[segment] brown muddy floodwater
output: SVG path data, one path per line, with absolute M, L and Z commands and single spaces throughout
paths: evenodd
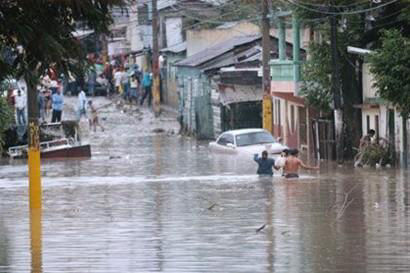
M 141 120 L 107 110 L 103 115 L 106 133 L 90 133 L 89 138 L 92 143 L 93 157 L 89 160 L 46 161 L 42 164 L 43 206 L 40 229 L 32 227 L 28 206 L 27 168 L 24 162 L 17 161 L 0 167 L 0 272 L 241 272 L 307 272 L 311 273 L 334 272 L 366 272 L 377 273 L 410 272 L 410 214 L 408 173 L 391 170 L 355 169 L 324 164 L 319 172 L 304 173 L 301 179 L 285 181 L 278 173 L 273 179 L 262 179 L 255 175 L 256 167 L 251 159 L 236 159 L 231 156 L 210 153 L 206 143 L 172 135 L 149 133 L 153 121 Z M 161 122 L 173 123 L 172 119 Z

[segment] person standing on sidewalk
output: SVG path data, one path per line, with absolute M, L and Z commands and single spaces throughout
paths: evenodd
M 52 95 L 52 118 L 51 122 L 61 122 L 61 118 L 63 109 L 64 101 L 62 93 L 61 95 L 61 90 L 57 89 L 57 91 L 56 93 Z
M 148 96 L 148 104 L 149 108 L 151 106 L 152 98 L 152 78 L 151 73 L 148 72 L 148 70 L 146 70 L 143 77 L 143 84 L 144 92 L 140 105 L 142 106 L 147 96 Z
M 26 102 L 26 97 L 23 95 L 22 94 L 21 90 L 17 90 L 17 95 L 15 99 L 15 103 L 17 116 L 17 121 L 18 125 L 26 125 L 25 111 L 27 100 Z

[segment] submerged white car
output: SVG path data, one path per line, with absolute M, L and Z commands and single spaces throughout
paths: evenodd
M 216 141 L 209 144 L 210 149 L 213 151 L 232 154 L 243 154 L 252 155 L 256 153 L 261 154 L 262 151 L 266 150 L 271 155 L 279 155 L 283 150 L 288 148 L 287 146 L 283 145 L 276 140 L 269 132 L 263 129 L 241 129 L 235 130 L 227 131 L 223 133 L 218 137 Z

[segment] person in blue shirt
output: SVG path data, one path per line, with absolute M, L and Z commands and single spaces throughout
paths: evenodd
M 64 103 L 63 96 L 60 89 L 59 90 L 58 88 L 56 93 L 52 95 L 52 118 L 51 122 L 60 122 L 61 120 L 61 119 L 63 108 Z
M 267 151 L 263 151 L 262 153 L 262 157 L 260 158 L 258 154 L 255 154 L 254 156 L 254 160 L 258 165 L 257 174 L 260 175 L 264 175 L 273 176 L 273 172 L 272 168 L 274 168 L 274 166 L 276 170 L 275 164 L 275 160 L 270 158 L 268 158 L 268 153 Z
M 152 93 L 151 89 L 152 85 L 152 78 L 151 73 L 150 73 L 147 71 L 144 72 L 142 84 L 144 89 L 145 90 L 142 98 L 141 99 L 140 105 L 142 106 L 147 96 L 148 96 L 148 106 L 151 106 L 152 98 Z

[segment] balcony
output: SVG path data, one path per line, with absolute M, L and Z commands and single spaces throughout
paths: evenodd
M 285 60 L 282 61 L 278 60 L 273 60 L 270 62 L 271 70 L 271 77 L 272 81 L 293 81 L 294 79 L 294 66 L 293 61 Z
M 291 60 L 273 60 L 270 62 L 271 70 L 271 88 L 272 92 L 288 92 L 296 94 L 298 93 L 299 82 L 301 78 L 300 67 L 300 63 L 296 63 Z

